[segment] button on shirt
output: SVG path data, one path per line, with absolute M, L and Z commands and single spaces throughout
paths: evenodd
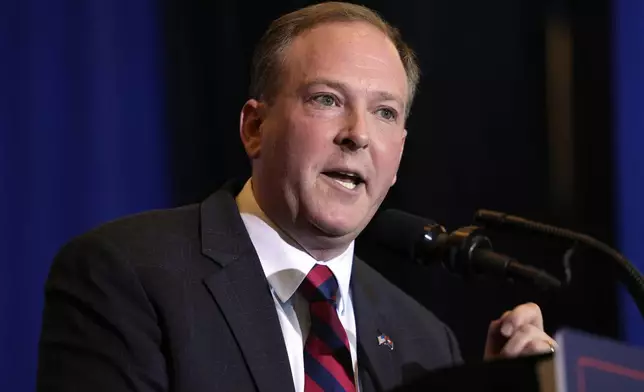
M 310 327 L 310 319 L 307 301 L 296 290 L 316 263 L 327 265 L 335 276 L 338 282 L 337 310 L 339 318 L 347 333 L 356 382 L 359 388 L 357 365 L 357 339 L 354 312 L 350 290 L 350 283 L 353 259 L 354 245 L 353 241 L 342 254 L 335 258 L 325 262 L 319 262 L 306 252 L 271 222 L 263 212 L 254 198 L 250 179 L 236 199 L 241 216 L 255 248 L 265 275 L 270 286 L 287 351 L 296 392 L 304 392 L 304 378 L 305 380 L 303 350 Z

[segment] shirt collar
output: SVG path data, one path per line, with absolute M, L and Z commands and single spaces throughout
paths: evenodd
M 327 265 L 333 273 L 338 282 L 338 292 L 337 306 L 340 313 L 344 312 L 345 302 L 349 295 L 349 291 L 353 259 L 354 245 L 353 240 L 344 252 L 338 256 L 326 262 L 317 261 L 300 246 L 274 224 L 261 209 L 257 203 L 253 193 L 251 180 L 249 179 L 236 199 L 239 212 L 258 255 L 265 275 L 272 289 L 282 303 L 289 301 L 309 272 L 317 264 Z

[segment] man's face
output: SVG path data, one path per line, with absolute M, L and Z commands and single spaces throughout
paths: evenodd
M 385 35 L 371 25 L 356 22 L 323 24 L 298 36 L 286 50 L 276 93 L 270 104 L 249 101 L 242 112 L 242 137 L 248 153 L 253 160 L 253 190 L 260 206 L 273 221 L 307 249 L 346 245 L 358 235 L 373 216 L 395 180 L 403 149 L 406 132 L 404 126 L 408 89 L 405 70 L 393 44 Z

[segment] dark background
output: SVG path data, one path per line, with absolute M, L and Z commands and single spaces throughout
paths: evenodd
M 407 126 L 409 134 L 399 176 L 382 208 L 398 208 L 437 220 L 449 229 L 471 224 L 474 212 L 480 208 L 495 209 L 582 231 L 612 244 L 612 152 L 610 128 L 610 3 L 604 0 L 526 0 L 378 1 L 362 1 L 402 31 L 403 37 L 416 50 L 422 70 L 421 84 Z M 201 200 L 230 177 L 249 176 L 249 168 L 238 134 L 239 111 L 247 97 L 249 63 L 254 45 L 272 19 L 314 1 L 239 2 L 166 0 L 163 24 L 166 46 L 167 118 L 172 139 L 173 202 L 177 205 Z M 593 252 L 576 253 L 572 286 L 560 293 L 545 293 L 531 287 L 488 278 L 465 281 L 444 271 L 440 266 L 422 267 L 407 264 L 362 237 L 358 242 L 358 254 L 442 318 L 455 330 L 466 359 L 480 359 L 488 323 L 507 309 L 526 301 L 536 301 L 543 309 L 548 333 L 566 325 L 613 337 L 618 335 L 615 286 L 597 265 L 601 263 Z M 491 232 L 495 248 L 561 276 L 561 257 L 568 244 Z

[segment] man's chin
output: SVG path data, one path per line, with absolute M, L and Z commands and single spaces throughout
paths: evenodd
M 357 236 L 362 228 L 359 224 L 350 224 L 345 220 L 341 221 L 323 220 L 311 220 L 307 223 L 308 228 L 301 232 L 297 240 L 301 246 L 309 252 L 314 257 L 319 260 L 328 260 L 344 252 L 351 243 Z
M 360 224 L 356 222 L 350 222 L 345 219 L 339 220 L 332 220 L 326 219 L 324 220 L 314 220 L 312 223 L 316 230 L 318 235 L 323 238 L 326 237 L 330 241 L 336 242 L 344 240 L 348 242 L 354 240 L 361 228 Z

